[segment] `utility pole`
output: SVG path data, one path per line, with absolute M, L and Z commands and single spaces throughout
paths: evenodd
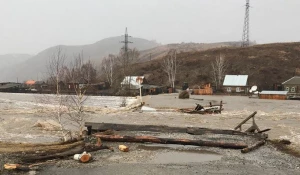
M 243 30 L 242 43 L 241 47 L 248 47 L 249 45 L 249 13 L 250 3 L 249 1 L 251 0 L 246 0 L 246 8 L 245 12 L 244 25 Z

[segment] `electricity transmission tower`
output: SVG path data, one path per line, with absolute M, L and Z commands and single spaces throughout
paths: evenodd
M 242 45 L 240 46 L 244 47 L 248 47 L 249 45 L 249 13 L 250 3 L 249 1 L 251 0 L 246 0 L 246 8 L 244 22 L 243 32 L 242 41 Z
M 130 43 L 134 43 L 130 41 L 129 40 L 128 38 L 132 36 L 129 36 L 127 30 L 127 26 L 126 28 L 124 37 L 124 41 L 121 41 L 121 43 L 124 43 L 124 47 L 123 48 L 127 56 L 128 50 L 128 44 Z

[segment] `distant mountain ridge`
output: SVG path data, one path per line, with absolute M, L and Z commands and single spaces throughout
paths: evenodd
M 46 49 L 34 56 L 28 59 L 24 62 L 18 62 L 12 65 L 8 65 L 4 68 L 0 70 L 0 81 L 14 81 L 17 79 L 24 81 L 30 79 L 39 80 L 43 79 L 47 77 L 47 64 L 50 58 L 57 50 L 57 45 Z M 69 62 L 73 60 L 75 55 L 77 55 L 82 52 L 85 60 L 90 60 L 96 64 L 96 68 L 98 63 L 99 65 L 102 59 L 109 54 L 117 54 L 123 46 L 121 42 L 125 38 L 121 36 L 117 37 L 112 37 L 101 40 L 95 43 L 86 45 L 70 46 L 60 45 L 62 51 L 66 56 L 66 62 Z M 144 39 L 131 37 L 130 39 L 133 43 L 130 44 L 130 48 L 136 48 L 139 50 L 144 50 L 159 46 L 159 44 L 155 42 Z
M 31 56 L 32 58 L 32 55 L 26 54 L 6 54 L 4 55 L 0 55 L 0 73 L 2 74 L 3 72 L 3 70 L 10 68 L 8 67 L 13 67 L 15 65 L 26 62 Z M 0 75 L 1 76 L 3 76 L 4 75 Z M 16 80 L 15 78 L 14 81 Z M 12 79 L 11 81 L 13 81 Z
M 29 79 L 38 80 L 43 80 L 47 78 L 47 65 L 51 57 L 57 50 L 58 46 L 55 46 L 46 49 L 34 56 L 27 57 L 25 61 L 17 61 L 12 64 L 8 64 L 0 69 L 0 82 L 7 81 L 16 81 L 17 79 L 21 82 Z M 158 59 L 166 55 L 170 49 L 177 49 L 178 53 L 187 52 L 197 52 L 215 48 L 230 47 L 240 47 L 241 43 L 239 42 L 230 42 L 208 43 L 181 43 L 162 45 L 154 41 L 150 41 L 145 39 L 131 37 L 130 39 L 133 43 L 128 44 L 130 48 L 137 48 L 140 52 L 140 62 L 146 62 L 152 60 Z M 71 62 L 75 56 L 82 52 L 83 52 L 84 60 L 91 60 L 95 67 L 99 69 L 102 59 L 109 54 L 118 54 L 120 50 L 124 45 L 121 41 L 125 38 L 121 36 L 114 37 L 106 38 L 92 44 L 72 46 L 60 45 L 59 46 L 62 50 L 62 51 L 66 56 L 66 63 Z M 1 63 L 1 56 L 0 61 Z

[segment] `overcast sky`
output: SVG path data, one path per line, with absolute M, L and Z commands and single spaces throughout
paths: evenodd
M 241 41 L 246 0 L 0 0 L 0 54 L 15 53 L 24 53 L 35 54 L 49 47 L 60 44 L 67 45 L 75 45 L 90 44 L 107 37 L 123 35 L 126 25 L 131 36 L 154 40 L 162 44 L 184 42 L 199 42 L 203 43 L 227 41 Z M 250 12 L 250 40 L 254 40 L 258 43 L 284 42 L 299 41 L 300 24 L 299 20 L 300 14 L 300 0 L 250 0 L 251 7 Z

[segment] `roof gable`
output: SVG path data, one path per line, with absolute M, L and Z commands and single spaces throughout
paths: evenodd
M 294 85 L 295 84 L 300 84 L 300 76 L 295 76 L 286 81 L 281 84 L 289 85 L 288 84 Z
M 226 75 L 223 83 L 223 86 L 247 86 L 247 83 L 248 75 Z

